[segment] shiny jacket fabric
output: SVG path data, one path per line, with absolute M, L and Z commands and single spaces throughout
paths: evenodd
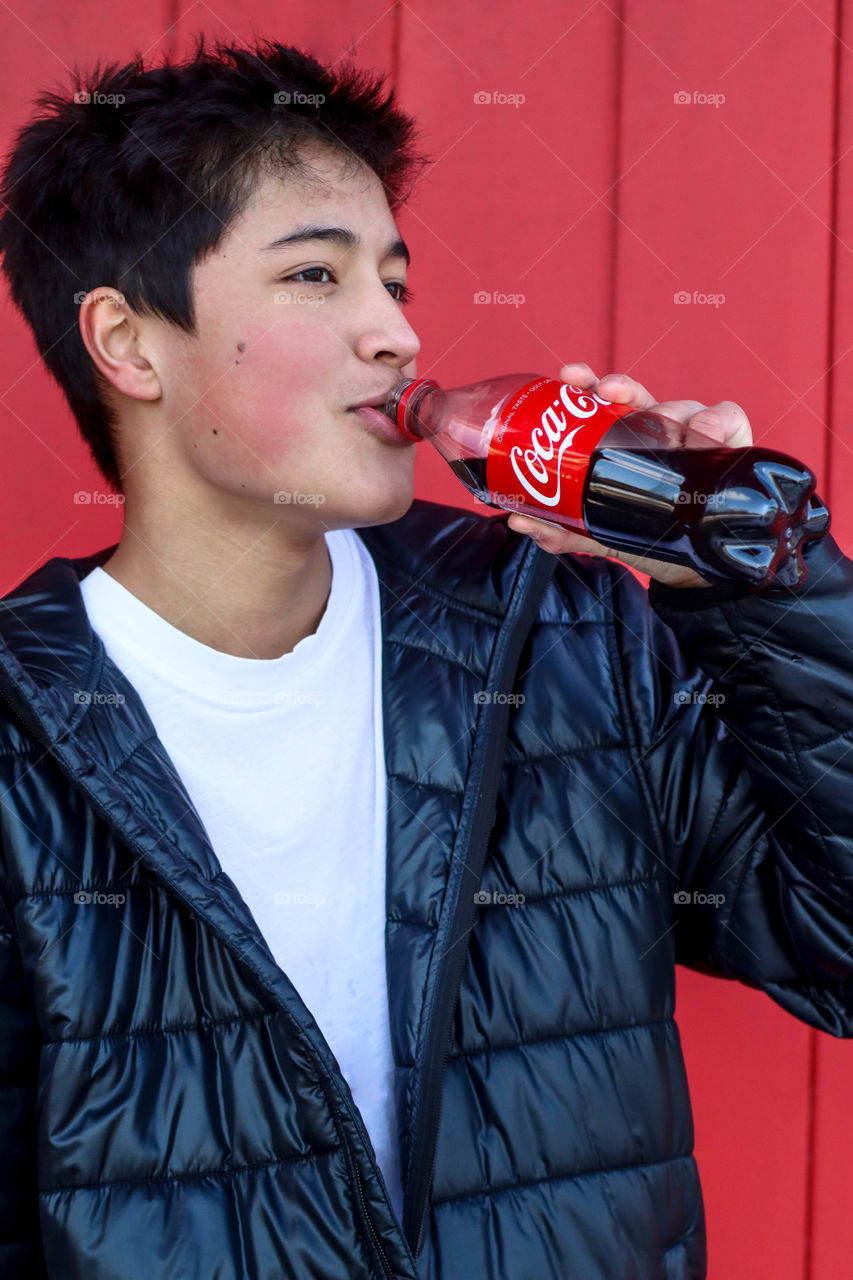
M 628 571 L 600 557 L 550 557 L 496 519 L 418 501 L 399 522 L 358 531 L 376 562 L 381 591 L 385 744 L 388 779 L 387 948 L 388 984 L 405 1180 L 404 1223 L 396 1221 L 359 1114 L 329 1047 L 227 876 L 136 691 L 107 657 L 83 610 L 77 581 L 113 552 L 49 560 L 0 602 L 0 1268 L 3 1280 L 481 1280 L 698 1280 L 706 1274 L 705 1232 L 687 1082 L 673 1010 L 675 961 L 757 986 L 797 1018 L 836 1036 L 853 1035 L 853 657 L 850 650 L 853 568 L 830 537 L 810 549 L 804 589 L 726 599 L 725 591 L 644 589 Z

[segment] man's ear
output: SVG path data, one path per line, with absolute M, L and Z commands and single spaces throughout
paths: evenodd
M 158 374 L 145 354 L 145 345 L 141 334 L 139 317 L 129 306 L 121 292 L 111 287 L 101 286 L 88 292 L 81 300 L 79 322 L 82 339 L 98 371 L 112 386 L 130 398 L 144 400 L 157 400 L 163 391 Z

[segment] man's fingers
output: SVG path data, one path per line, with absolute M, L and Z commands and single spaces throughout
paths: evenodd
M 530 537 L 544 550 L 556 554 L 563 554 L 569 552 L 579 552 L 589 554 L 616 554 L 592 538 L 552 522 L 540 520 L 534 517 L 513 513 L 508 520 L 509 527 L 515 531 Z
M 677 400 L 655 404 L 655 411 L 680 423 L 685 424 L 697 413 L 707 408 L 702 402 L 687 400 Z
M 686 425 L 732 448 L 747 447 L 753 443 L 752 429 L 745 411 L 735 402 L 724 400 L 710 407 L 693 400 L 676 400 L 658 403 L 648 389 L 625 373 L 609 373 L 599 380 L 586 362 L 572 362 L 561 367 L 559 374 L 560 379 L 587 390 L 591 390 L 602 399 L 619 404 L 628 404 L 640 410 L 650 409 L 679 423 Z
M 721 441 L 731 448 L 749 447 L 753 442 L 752 430 L 747 416 L 742 407 L 731 401 L 722 401 L 713 406 L 702 406 L 690 417 L 690 427 Z
M 627 375 L 618 373 L 610 374 L 599 380 L 588 364 L 584 362 L 574 362 L 562 366 L 558 374 L 561 380 L 585 389 L 591 389 L 602 398 L 617 403 L 629 403 L 640 409 L 650 408 L 655 402 L 654 398 L 644 386 Z
M 731 447 L 745 447 L 752 444 L 752 432 L 748 418 L 742 407 L 731 401 L 722 401 L 710 407 L 696 401 L 678 400 L 654 405 L 655 411 Z
M 615 373 L 605 375 L 597 384 L 595 388 L 595 394 L 614 403 L 625 404 L 630 404 L 639 409 L 647 409 L 656 404 L 654 397 L 644 386 L 627 375 Z
M 597 381 L 597 377 L 586 362 L 576 362 L 563 365 L 559 372 L 559 376 L 562 381 L 585 388 L 594 385 Z
M 655 403 L 654 397 L 644 386 L 627 375 L 618 373 L 610 374 L 599 380 L 588 364 L 584 362 L 572 362 L 561 367 L 559 374 L 560 380 L 585 389 L 590 389 L 602 398 L 617 403 L 629 403 L 640 409 L 649 408 Z
M 722 401 L 710 407 L 694 400 L 676 400 L 667 402 L 644 404 L 637 406 L 643 408 L 652 408 L 658 413 L 733 448 L 746 447 L 754 442 L 748 417 L 742 407 L 731 401 Z M 604 398 L 626 402 L 621 396 L 612 395 L 605 389 Z M 599 389 L 608 380 L 602 379 L 598 385 Z M 597 388 L 596 394 L 602 394 Z

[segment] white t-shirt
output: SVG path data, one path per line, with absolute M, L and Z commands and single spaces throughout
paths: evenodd
M 386 800 L 381 687 L 381 639 L 378 583 L 372 558 L 353 530 L 334 530 L 325 535 L 332 566 L 331 591 L 317 630 L 276 660 L 241 658 L 206 646 L 170 624 L 99 567 L 80 582 L 86 612 L 107 653 L 135 687 L 205 827 L 223 870 L 236 884 L 279 966 L 287 973 L 325 1035 L 363 1117 L 397 1213 L 403 1215 L 385 964 Z

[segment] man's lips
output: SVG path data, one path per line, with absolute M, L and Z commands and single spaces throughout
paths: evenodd
M 393 386 L 389 387 L 382 391 L 376 393 L 372 396 L 354 404 L 349 408 L 354 409 L 365 407 L 377 408 L 383 411 L 392 392 L 397 384 Z
M 407 438 L 394 421 L 378 408 L 371 405 L 360 405 L 347 410 L 358 417 L 368 430 L 386 443 L 394 445 L 408 445 L 414 442 Z

